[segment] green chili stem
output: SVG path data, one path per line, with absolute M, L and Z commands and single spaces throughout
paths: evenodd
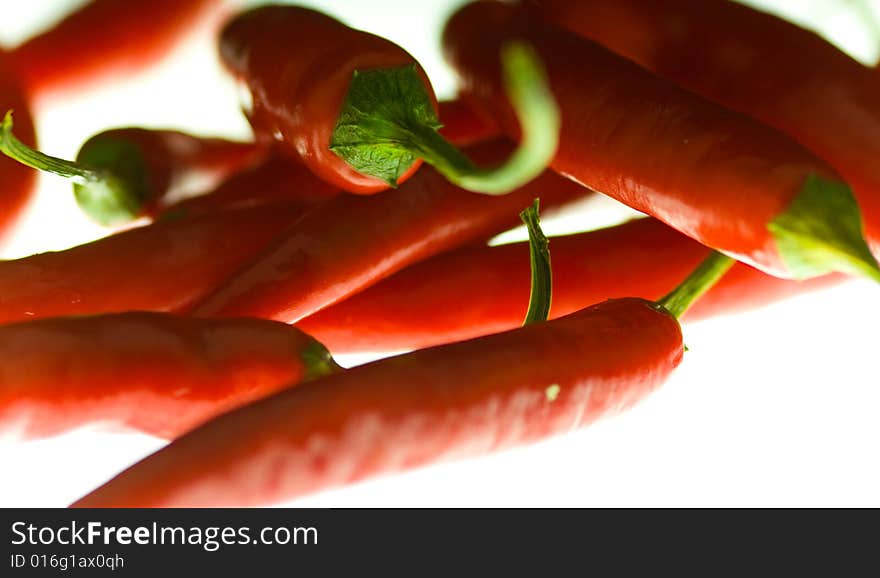
M 560 113 L 547 81 L 545 72 L 539 58 L 528 45 L 520 42 L 511 42 L 503 47 L 501 56 L 506 93 L 516 114 L 521 134 L 520 144 L 507 160 L 499 166 L 488 168 L 476 167 L 458 150 L 433 131 L 436 137 L 430 138 L 421 131 L 416 132 L 415 152 L 452 182 L 465 189 L 475 192 L 494 195 L 506 194 L 537 177 L 551 161 L 556 152 L 560 126 Z
M 102 183 L 106 181 L 108 177 L 106 172 L 90 168 L 74 162 L 47 155 L 32 148 L 20 141 L 13 133 L 13 122 L 12 111 L 7 111 L 0 132 L 0 152 L 24 165 L 70 179 L 77 184 Z
M 531 276 L 531 290 L 528 310 L 524 320 L 523 325 L 546 321 L 549 316 L 552 298 L 552 272 L 548 240 L 541 229 L 539 215 L 539 199 L 535 199 L 533 205 L 521 212 L 520 217 L 528 229 L 529 241 Z
M 495 167 L 479 167 L 438 133 L 440 125 L 430 93 L 426 89 L 422 75 L 414 64 L 395 68 L 355 71 L 329 143 L 330 149 L 361 174 L 372 176 L 394 186 L 417 159 L 422 159 L 460 187 L 476 192 L 495 195 L 508 193 L 536 178 L 552 160 L 557 147 L 560 125 L 560 114 L 539 58 L 529 46 L 519 41 L 504 46 L 501 54 L 506 92 L 519 121 L 522 138 L 518 147 L 505 162 Z
M 736 260 L 714 250 L 713 253 L 702 262 L 698 266 L 682 283 L 671 292 L 657 302 L 671 314 L 678 319 L 689 309 L 691 305 L 712 287 L 734 264 Z

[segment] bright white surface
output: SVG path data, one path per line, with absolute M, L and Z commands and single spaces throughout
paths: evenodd
M 305 506 L 880 506 L 880 466 L 877 457 L 880 434 L 880 382 L 877 375 L 876 330 L 880 325 L 879 288 L 867 282 L 853 281 L 844 286 L 795 299 L 760 311 L 689 325 L 684 330 L 690 351 L 669 384 L 636 409 L 566 437 L 488 457 L 437 466 L 319 494 L 290 504 Z M 218 70 L 210 43 L 204 42 L 143 78 L 39 110 L 41 144 L 47 152 L 70 157 L 86 137 L 106 127 L 120 125 L 179 126 L 209 134 L 247 135 L 247 126 L 237 113 L 235 92 Z M 44 441 L 24 443 L 0 438 L 0 506 L 63 506 L 163 444 L 146 436 L 91 429 Z M 309 3 L 326 7 L 349 23 L 387 36 L 409 49 L 425 66 L 442 95 L 451 93 L 452 79 L 438 53 L 439 21 L 456 1 L 330 1 Z M 67 247 L 103 234 L 77 213 L 67 184 L 45 176 L 39 196 L 6 257 Z M 841 15 L 842 0 L 777 1 L 773 3 L 803 22 L 814 22 L 867 62 L 877 57 L 877 41 L 854 17 Z M 0 38 L 12 44 L 27 30 L 46 22 L 45 14 L 76 2 L 3 0 Z M 589 211 L 589 227 L 621 217 L 614 204 L 607 200 Z M 562 231 L 584 226 L 584 222 L 556 218 L 549 230 Z

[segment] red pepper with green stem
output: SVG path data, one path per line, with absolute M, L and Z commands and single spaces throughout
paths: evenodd
M 874 70 L 864 66 L 819 35 L 745 5 L 724 0 L 626 0 L 610 2 L 599 0 L 543 0 L 535 3 L 541 14 L 559 25 L 593 39 L 663 77 L 722 104 L 752 116 L 788 134 L 833 165 L 852 187 L 864 215 L 866 234 L 875 254 L 880 254 L 880 103 L 880 79 Z
M 140 71 L 160 61 L 194 31 L 207 28 L 211 22 L 218 22 L 225 12 L 223 0 L 152 0 L 148 2 L 125 0 L 92 0 L 83 7 L 69 15 L 50 29 L 30 39 L 16 49 L 13 54 L 16 69 L 31 96 L 40 99 L 68 91 L 86 88 L 101 82 Z
M 200 320 L 157 313 L 131 312 L 100 316 L 57 318 L 0 326 L 0 429 L 13 430 L 27 438 L 57 435 L 83 426 L 106 422 L 171 439 L 214 416 L 300 382 L 326 375 L 338 368 L 324 347 L 311 337 L 287 325 L 256 319 Z
M 0 157 L 0 219 L 0 240 L 9 235 L 36 190 L 37 178 L 34 172 L 10 159 Z M 19 132 L 25 142 L 35 145 L 36 139 L 29 104 L 20 84 L 10 67 L 8 54 L 0 50 L 0 107 L 18 110 Z
M 124 224 L 140 217 L 153 217 L 168 203 L 178 184 L 194 176 L 208 174 L 218 180 L 257 161 L 266 154 L 266 148 L 250 143 L 199 137 L 176 131 L 135 128 L 112 129 L 93 136 L 82 145 L 74 162 L 46 155 L 21 142 L 13 133 L 12 113 L 8 111 L 0 131 L 0 152 L 24 165 L 71 179 L 74 184 L 74 194 L 81 209 L 99 224 L 110 226 Z
M 806 278 L 837 271 L 880 279 L 880 271 L 863 238 L 860 210 L 848 186 L 831 167 L 788 137 L 744 115 L 726 109 L 655 76 L 589 40 L 545 22 L 524 7 L 494 2 L 478 2 L 462 8 L 448 22 L 444 36 L 445 53 L 461 78 L 463 90 L 487 112 L 495 113 L 509 134 L 517 130 L 503 95 L 498 49 L 515 38 L 529 42 L 544 62 L 552 90 L 562 113 L 559 149 L 551 165 L 555 170 L 661 220 L 698 241 L 782 278 Z
M 262 6 L 243 13 L 228 23 L 221 34 L 220 55 L 228 70 L 250 90 L 251 100 L 248 115 L 257 135 L 282 142 L 318 176 L 344 191 L 367 194 L 385 190 L 409 179 L 423 160 L 464 189 L 493 194 L 506 193 L 537 177 L 554 154 L 559 116 L 544 83 L 541 67 L 529 49 L 519 44 L 504 47 L 505 87 L 515 106 L 523 140 L 507 161 L 493 168 L 482 169 L 439 135 L 436 98 L 424 72 L 410 54 L 388 40 L 349 27 L 324 14 L 306 8 L 290 6 Z
M 304 212 L 302 206 L 277 203 L 260 207 L 222 211 L 140 227 L 59 252 L 49 252 L 0 263 L 0 324 L 69 315 L 87 315 L 135 310 L 179 312 L 205 296 L 226 278 L 250 260 L 300 218 Z
M 170 212 L 179 216 L 184 209 L 189 214 L 225 208 L 253 205 L 272 200 L 296 201 L 308 205 L 328 199 L 338 194 L 338 189 L 313 175 L 301 162 L 265 145 L 194 136 L 177 131 L 136 128 L 111 129 L 97 134 L 85 142 L 73 162 L 45 155 L 20 142 L 12 132 L 12 118 L 7 116 L 0 140 L 0 151 L 28 166 L 70 178 L 75 182 L 74 191 L 81 208 L 101 224 L 120 224 L 142 216 L 155 217 L 159 212 L 166 213 L 179 184 L 206 173 L 218 180 L 230 175 L 228 179 L 208 194 L 197 195 L 176 204 Z M 500 129 L 459 102 L 441 103 L 441 117 L 447 125 L 441 132 L 453 144 L 471 144 L 498 135 Z
M 515 224 L 515 213 L 539 191 L 546 206 L 554 206 L 581 198 L 587 190 L 549 171 L 519 190 L 507 195 L 496 197 L 472 194 L 455 186 L 429 166 L 397 189 L 370 196 L 342 195 L 313 209 L 267 249 L 192 308 L 191 314 L 201 316 L 255 316 L 293 323 L 362 289 L 413 263 L 456 247 L 487 238 Z M 492 141 L 467 150 L 478 159 L 495 160 L 509 152 L 510 146 L 504 141 Z
M 253 506 L 277 503 L 312 492 L 442 460 L 478 455 L 562 434 L 632 406 L 661 385 L 682 360 L 684 348 L 677 317 L 733 263 L 729 258 L 714 253 L 684 284 L 658 303 L 632 298 L 610 300 L 547 323 L 532 323 L 515 330 L 380 360 L 274 395 L 209 421 L 128 469 L 77 502 L 74 507 L 177 507 Z
M 520 323 L 529 292 L 528 258 L 526 242 L 495 246 L 466 247 L 423 261 L 399 272 L 369 288 L 298 322 L 297 326 L 322 342 L 334 353 L 403 351 L 439 345 L 513 329 Z M 607 229 L 551 238 L 553 253 L 553 304 L 549 317 L 558 318 L 606 299 L 632 296 L 655 300 L 711 253 L 709 249 L 654 219 L 640 219 Z M 799 282 L 779 279 L 739 263 L 686 313 L 685 321 L 738 312 L 844 281 L 841 275 L 830 275 Z
M 325 201 L 337 195 L 338 189 L 316 177 L 298 160 L 273 147 L 272 151 L 264 161 L 233 175 L 209 194 L 195 196 L 177 203 L 163 213 L 163 217 L 168 216 L 193 215 L 224 208 L 244 207 L 267 202 L 269 194 L 282 200 L 310 205 Z M 489 118 L 477 114 L 462 102 L 456 100 L 439 102 L 440 117 L 443 123 L 440 133 L 455 146 L 469 146 L 500 136 L 500 127 Z

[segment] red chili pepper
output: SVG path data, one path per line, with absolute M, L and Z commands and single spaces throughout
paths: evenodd
M 182 201 L 167 209 L 166 214 L 176 216 L 183 213 L 189 216 L 217 210 L 262 204 L 271 199 L 293 203 L 300 203 L 306 206 L 325 201 L 337 195 L 339 190 L 315 176 L 298 160 L 276 151 L 263 161 L 232 176 L 209 194 L 199 195 Z M 455 145 L 468 146 L 500 136 L 500 127 L 489 118 L 477 114 L 458 100 L 439 102 L 440 117 L 444 126 L 439 130 L 445 138 Z
M 34 172 L 10 159 L 0 157 L 0 219 L 0 240 L 8 236 L 36 189 L 37 178 Z M 36 141 L 35 133 L 28 102 L 15 75 L 9 66 L 7 53 L 0 51 L 0 108 L 5 109 L 16 109 L 19 122 L 19 131 L 24 141 L 33 145 Z
M 205 420 L 302 381 L 326 375 L 337 367 L 323 345 L 300 331 L 283 324 L 255 319 L 221 320 L 199 320 L 158 313 L 134 312 L 100 316 L 50 319 L 0 326 L 0 427 L 5 430 L 13 429 L 28 438 L 56 435 L 86 425 L 101 422 L 127 426 L 159 437 L 174 438 Z
M 559 150 L 551 166 L 558 171 L 653 216 L 697 240 L 779 277 L 807 278 L 833 271 L 864 274 L 880 280 L 880 269 L 862 237 L 860 210 L 849 188 L 827 164 L 784 135 L 741 114 L 730 111 L 659 78 L 590 41 L 542 21 L 527 9 L 497 2 L 478 2 L 462 8 L 448 23 L 443 40 L 448 57 L 460 75 L 464 89 L 488 111 L 500 115 L 507 131 L 515 133 L 515 124 L 504 112 L 506 105 L 500 82 L 499 47 L 514 38 L 528 40 L 545 63 L 550 83 L 563 114 Z
M 304 211 L 311 206 L 328 200 L 339 194 L 338 190 L 316 177 L 297 159 L 292 159 L 284 155 L 273 153 L 259 163 L 244 169 L 228 178 L 211 192 L 184 199 L 169 207 L 162 213 L 161 217 L 192 216 L 208 212 L 280 202 L 290 206 L 299 205 Z
M 491 247 L 467 247 L 418 263 L 343 301 L 300 321 L 297 326 L 323 343 L 334 353 L 399 351 L 434 346 L 512 329 L 520 325 L 529 296 L 528 243 L 517 243 Z M 550 239 L 553 261 L 553 299 L 550 317 L 555 319 L 606 299 L 629 296 L 656 299 L 710 254 L 707 248 L 653 219 L 639 219 L 616 227 Z M 841 282 L 844 277 L 831 275 L 800 282 L 778 279 L 739 263 L 684 316 L 688 320 L 733 313 Z
M 521 190 L 497 198 L 471 194 L 451 184 L 438 173 L 428 167 L 398 189 L 371 196 L 343 195 L 325 203 L 310 212 L 260 256 L 227 280 L 192 309 L 192 314 L 204 316 L 255 316 L 293 323 L 364 288 L 413 263 L 461 245 L 493 235 L 516 223 L 516 213 L 539 192 L 546 206 L 552 206 L 580 198 L 587 190 L 550 172 L 546 172 Z M 494 159 L 506 154 L 509 148 L 504 141 L 494 141 L 469 150 L 479 159 Z
M 412 56 L 389 40 L 348 27 L 325 14 L 301 7 L 287 6 L 264 6 L 247 11 L 233 19 L 221 33 L 220 56 L 231 73 L 249 89 L 252 99 L 247 112 L 256 133 L 264 138 L 280 140 L 318 176 L 344 191 L 365 194 L 381 191 L 409 179 L 423 160 L 465 189 L 495 194 L 508 192 L 535 178 L 545 167 L 555 148 L 558 120 L 552 99 L 545 89 L 539 62 L 522 46 L 506 49 L 504 61 L 509 73 L 507 87 L 522 124 L 523 143 L 507 162 L 493 169 L 480 169 L 438 134 L 437 101 L 425 73 Z
M 661 385 L 683 357 L 682 333 L 676 317 L 733 262 L 717 254 L 660 304 L 634 298 L 610 300 L 559 319 L 464 342 L 422 350 L 360 366 L 298 388 L 279 393 L 208 422 L 136 464 L 75 503 L 73 507 L 148 507 L 251 506 L 284 501 L 307 493 L 445 459 L 477 455 L 562 434 L 633 405 Z
M 880 247 L 880 78 L 873 70 L 856 61 L 817 34 L 741 4 L 722 0 L 628 0 L 609 2 L 598 0 L 543 0 L 538 4 L 543 14 L 559 24 L 595 40 L 688 89 L 757 118 L 785 132 L 831 163 L 852 185 L 865 217 L 866 234 L 876 254 Z
M 206 295 L 224 279 L 247 262 L 302 215 L 302 208 L 277 204 L 268 206 L 217 212 L 196 217 L 154 224 L 134 229 L 63 251 L 38 254 L 22 259 L 0 262 L 0 323 L 5 323 L 58 316 L 106 313 L 133 310 L 180 311 Z
M 125 76 L 154 64 L 163 58 L 187 36 L 197 30 L 206 28 L 208 23 L 222 17 L 223 0 L 151 0 L 147 2 L 126 0 L 91 0 L 87 5 L 68 16 L 52 28 L 29 40 L 14 51 L 15 66 L 31 95 L 40 98 L 74 89 L 81 89 L 113 77 Z
M 470 146 L 489 139 L 495 138 L 501 135 L 501 129 L 497 122 L 491 116 L 479 113 L 463 101 L 458 99 L 450 101 L 440 101 L 439 106 L 440 119 L 444 125 L 438 130 L 442 136 L 456 146 Z
M 123 224 L 142 216 L 155 216 L 175 192 L 179 184 L 196 176 L 211 175 L 217 180 L 255 162 L 265 155 L 265 148 L 251 143 L 229 141 L 222 139 L 197 137 L 176 131 L 135 128 L 112 129 L 93 136 L 82 145 L 75 161 L 69 161 L 46 155 L 19 141 L 13 133 L 11 113 L 7 113 L 0 134 L 0 152 L 24 165 L 71 179 L 74 184 L 74 194 L 81 209 L 102 226 Z

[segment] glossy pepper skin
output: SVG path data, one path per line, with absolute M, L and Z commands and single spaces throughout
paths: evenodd
M 279 139 L 318 176 L 338 188 L 347 192 L 367 194 L 388 189 L 388 184 L 380 179 L 359 173 L 329 148 L 332 135 L 355 70 L 416 66 L 436 111 L 436 98 L 424 72 L 412 56 L 390 41 L 368 33 L 350 28 L 328 16 L 310 9 L 290 6 L 264 6 L 244 12 L 227 24 L 221 35 L 220 50 L 222 61 L 233 75 L 247 86 L 252 96 L 252 107 L 247 112 L 256 133 L 267 139 Z M 417 170 L 421 163 L 418 159 L 397 181 L 402 183 Z
M 276 204 L 262 207 L 216 212 L 188 219 L 180 219 L 133 229 L 64 251 L 39 254 L 20 259 L 0 262 L 0 324 L 67 315 L 84 315 L 135 310 L 162 311 L 180 311 L 208 293 L 225 278 L 253 257 L 277 236 L 302 216 L 302 207 Z
M 223 0 L 151 0 L 147 2 L 126 0 L 91 0 L 85 6 L 69 15 L 50 29 L 25 42 L 14 51 L 15 65 L 29 93 L 34 97 L 41 99 L 87 88 L 116 77 L 124 77 L 156 63 L 166 56 L 184 39 L 195 30 L 207 28 L 211 21 L 223 16 Z
M 612 300 L 556 320 L 464 342 L 432 348 L 374 362 L 265 399 L 208 422 L 135 465 L 73 505 L 83 507 L 252 506 L 282 502 L 315 491 L 442 460 L 482 454 L 568 432 L 633 405 L 662 384 L 683 357 L 682 335 L 676 319 L 653 304 L 639 299 Z
M 282 203 L 290 206 L 299 205 L 304 211 L 312 206 L 328 200 L 338 195 L 339 190 L 316 177 L 298 160 L 276 152 L 270 152 L 263 160 L 232 175 L 208 193 L 189 197 L 166 208 L 162 217 L 193 216 L 215 211 L 264 205 L 272 203 Z
M 318 339 L 335 353 L 400 351 L 440 345 L 516 328 L 520 325 L 530 296 L 529 249 L 527 242 L 495 246 L 465 247 L 411 266 L 377 284 L 299 322 L 297 326 Z M 553 278 L 551 318 L 557 318 L 606 299 L 633 296 L 657 300 L 709 255 L 710 250 L 654 219 L 639 219 L 614 227 L 590 232 L 550 238 Z M 831 275 L 800 282 L 779 279 L 738 263 L 683 316 L 685 321 L 732 313 L 842 282 L 842 275 Z
M 324 347 L 307 335 L 284 324 L 252 319 L 224 320 L 199 320 L 158 313 L 131 312 L 99 316 L 46 319 L 0 327 L 0 406 L 0 429 L 16 429 L 27 438 L 55 435 L 92 423 L 110 422 L 164 438 L 174 438 L 207 419 L 301 381 L 327 373 L 335 365 Z
M 36 190 L 37 176 L 35 172 L 13 160 L 0 155 L 0 218 L 0 242 L 10 234 L 19 217 Z M 15 110 L 17 128 L 20 138 L 30 145 L 35 145 L 36 139 L 29 103 L 15 74 L 10 65 L 10 55 L 0 50 L 0 105 L 5 110 Z
M 588 191 L 550 171 L 512 194 L 496 197 L 472 194 L 453 185 L 429 166 L 400 187 L 373 196 L 341 195 L 309 212 L 267 249 L 192 308 L 192 315 L 222 317 L 254 316 L 293 323 L 364 288 L 413 263 L 453 248 L 488 237 L 516 224 L 518 212 L 530 204 L 539 193 L 545 208 L 580 198 Z M 500 140 L 485 143 L 468 150 L 478 158 L 502 158 L 511 146 Z
M 875 253 L 880 253 L 880 136 L 880 77 L 815 33 L 746 6 L 723 0 L 626 0 L 611 2 L 596 0 L 542 0 L 535 4 L 548 19 L 594 40 L 678 84 L 786 132 L 833 165 L 853 187 L 865 217 L 866 235 Z
M 517 126 L 508 114 L 499 76 L 498 48 L 515 37 L 529 41 L 543 60 L 562 115 L 562 127 L 558 151 L 551 166 L 557 171 L 663 221 L 696 240 L 781 278 L 796 276 L 784 261 L 767 226 L 789 208 L 811 175 L 839 183 L 834 170 L 791 139 L 749 118 L 703 99 L 653 75 L 587 39 L 544 22 L 522 7 L 494 2 L 478 2 L 463 7 L 449 20 L 443 37 L 445 54 L 461 78 L 463 89 L 484 111 L 499 114 L 504 127 L 513 134 Z
M 221 182 L 224 178 L 257 162 L 267 154 L 265 147 L 246 142 L 239 142 L 216 138 L 201 137 L 173 130 L 158 130 L 130 127 L 104 131 L 89 138 L 81 147 L 76 160 L 84 165 L 99 168 L 107 166 L 112 170 L 124 170 L 140 199 L 142 216 L 153 217 L 172 202 L 173 196 L 186 181 L 195 177 L 209 177 L 216 182 Z M 19 119 L 16 115 L 16 131 Z

